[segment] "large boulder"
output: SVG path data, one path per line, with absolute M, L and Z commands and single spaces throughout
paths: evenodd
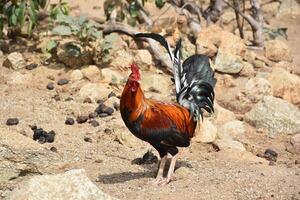
M 245 131 L 244 122 L 238 120 L 234 120 L 226 123 L 221 126 L 220 127 L 218 130 L 218 137 L 222 139 L 231 138 L 238 141 L 242 141 L 244 139 L 246 130 Z
M 299 109 L 295 106 L 284 100 L 274 97 L 270 96 L 266 96 L 252 108 L 251 111 L 245 114 L 245 120 L 257 128 L 265 128 L 268 130 L 269 136 L 274 136 L 279 133 L 290 134 L 294 134 L 300 131 L 300 113 Z
M 142 70 L 146 70 L 150 68 L 152 64 L 152 56 L 150 52 L 148 50 L 144 49 L 141 49 L 133 51 L 134 57 L 134 61 L 141 69 Z
M 279 40 L 275 39 L 277 40 L 273 40 L 267 41 L 265 43 L 265 56 L 269 59 L 276 62 L 283 61 L 287 61 L 291 62 L 292 60 L 292 56 L 289 48 L 286 43 L 282 42 L 284 41 Z
M 31 138 L 25 136 L 20 133 L 8 128 L 0 128 L 0 198 L 2 192 L 15 188 L 17 183 L 31 175 L 47 173 L 54 173 L 58 171 L 60 167 L 64 164 L 61 159 L 58 155 L 52 152 Z M 4 193 L 3 196 L 7 196 Z
M 299 133 L 295 135 L 291 138 L 289 145 L 288 143 L 287 147 L 287 150 L 291 153 L 296 154 L 300 154 L 300 133 Z
M 265 96 L 272 95 L 272 87 L 270 83 L 267 79 L 256 77 L 248 80 L 243 90 L 243 94 L 247 97 L 247 99 L 253 103 L 257 103 L 260 100 Z
M 142 74 L 141 87 L 146 91 L 152 91 L 154 90 L 164 94 L 169 94 L 170 92 L 170 86 L 174 84 L 171 81 L 170 77 L 161 74 L 150 72 L 145 72 Z
M 106 98 L 111 91 L 112 90 L 109 90 L 105 84 L 92 83 L 88 83 L 81 87 L 81 88 L 78 93 L 80 99 L 83 100 L 87 98 L 90 98 L 92 101 L 96 101 L 100 99 Z
M 87 176 L 85 170 L 81 169 L 75 169 L 66 172 L 62 174 L 53 175 L 49 175 L 35 176 L 26 181 L 22 182 L 19 187 L 12 191 L 9 197 L 10 200 L 57 200 L 61 199 L 70 200 L 111 200 L 115 199 L 106 194 L 97 187 Z
M 92 82 L 96 82 L 100 80 L 102 76 L 101 73 L 100 69 L 95 65 L 87 65 L 89 66 L 84 66 L 81 70 L 82 73 L 84 78 L 86 78 L 90 81 Z
M 269 80 L 272 86 L 273 90 L 273 95 L 277 97 L 280 97 L 292 103 L 300 106 L 300 80 L 299 76 L 292 74 L 281 68 L 274 68 L 272 72 L 269 77 Z

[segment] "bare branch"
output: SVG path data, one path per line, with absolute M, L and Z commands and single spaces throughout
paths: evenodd
M 174 72 L 173 71 L 172 68 L 172 64 L 169 58 L 166 53 L 163 53 L 160 49 L 159 45 L 153 40 L 149 38 L 145 38 L 145 42 L 146 40 L 149 44 L 149 47 L 151 51 L 152 51 L 155 58 L 160 61 L 162 65 L 167 67 L 166 70 L 170 73 Z M 104 33 L 119 32 L 124 33 L 130 36 L 134 37 L 135 34 L 139 33 L 139 31 L 132 27 L 128 25 L 116 22 L 114 23 L 107 23 L 100 26 Z

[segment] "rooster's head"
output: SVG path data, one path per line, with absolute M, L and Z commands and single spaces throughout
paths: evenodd
M 131 69 L 131 73 L 128 80 L 129 85 L 133 93 L 134 92 L 135 92 L 140 83 L 141 77 L 140 69 L 139 68 L 137 64 L 134 63 L 130 65 Z

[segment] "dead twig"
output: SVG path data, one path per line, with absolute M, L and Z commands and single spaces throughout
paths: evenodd
M 149 38 L 148 38 L 143 39 L 149 43 L 149 47 L 152 52 L 154 57 L 161 62 L 162 65 L 167 67 L 166 68 L 167 72 L 172 73 L 173 73 L 171 60 L 169 58 L 166 53 L 164 53 L 161 51 L 159 46 L 158 43 L 153 40 Z M 119 32 L 126 34 L 132 37 L 134 37 L 135 34 L 139 33 L 139 31 L 132 27 L 128 25 L 121 23 L 116 22 L 112 23 L 109 23 L 103 24 L 99 27 L 103 30 L 104 33 Z

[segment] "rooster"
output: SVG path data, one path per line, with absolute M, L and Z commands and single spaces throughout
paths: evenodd
M 210 113 L 214 111 L 213 105 L 214 99 L 214 88 L 216 81 L 214 77 L 214 71 L 211 69 L 208 57 L 203 55 L 194 55 L 181 62 L 181 39 L 177 42 L 174 52 L 172 53 L 170 46 L 166 40 L 161 35 L 152 33 L 139 33 L 134 36 L 138 38 L 145 37 L 151 38 L 157 41 L 165 47 L 173 64 L 174 78 L 176 90 L 176 97 L 177 103 L 168 103 L 146 98 L 140 86 L 141 76 L 141 72 L 139 68 L 136 64 L 131 64 L 131 73 L 123 90 L 120 101 L 120 110 L 123 121 L 132 134 L 140 139 L 149 143 L 158 151 L 161 158 L 155 182 L 160 185 L 164 185 L 168 183 L 172 180 L 178 151 L 178 147 L 188 147 L 190 144 L 190 140 L 194 135 L 195 129 L 198 121 L 203 118 L 203 109 Z M 163 177 L 164 168 L 169 153 L 171 157 L 169 169 L 166 177 Z

